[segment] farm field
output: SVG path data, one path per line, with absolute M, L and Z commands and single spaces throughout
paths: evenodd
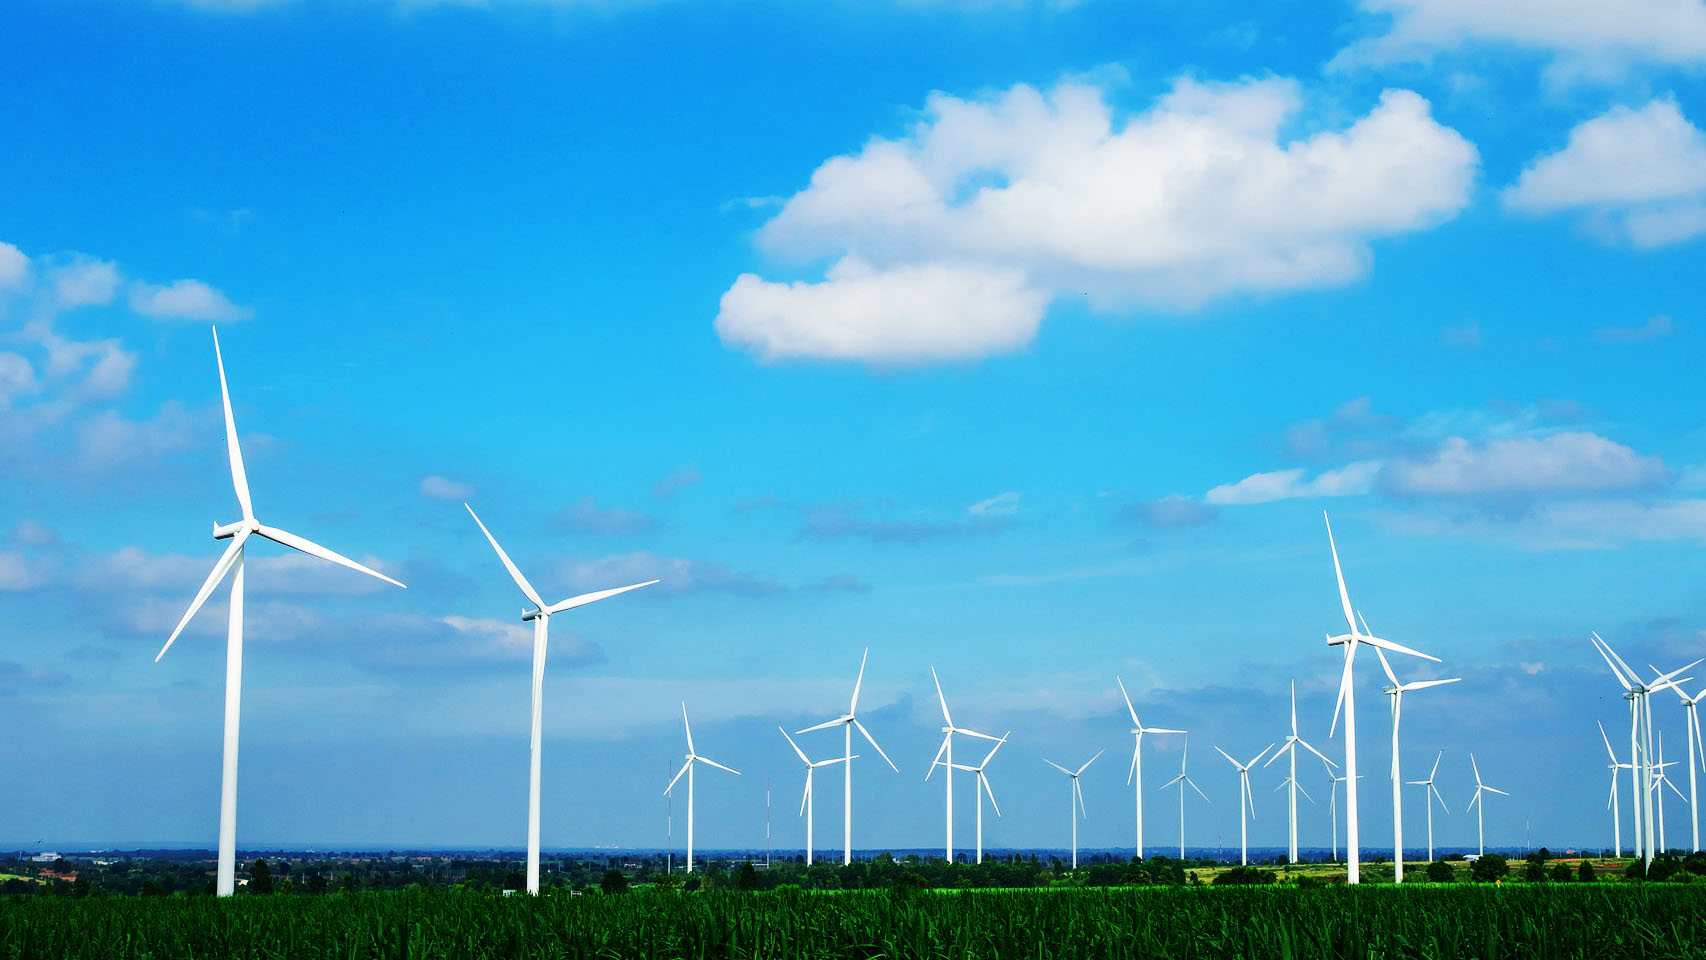
M 11 898 L 0 904 L 0 960 L 137 957 L 164 960 L 217 957 L 363 958 L 614 957 L 814 958 L 1443 957 L 1706 958 L 1706 886 L 1626 883 L 1327 887 L 1061 889 L 950 893 L 870 891 L 828 893 L 707 891 L 510 897 L 462 892 L 364 892 L 317 897 Z

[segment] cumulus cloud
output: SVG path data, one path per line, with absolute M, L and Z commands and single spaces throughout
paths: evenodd
M 1430 457 L 1400 459 L 1386 465 L 1380 476 L 1382 487 L 1392 493 L 1408 496 L 1492 496 L 1643 490 L 1665 485 L 1670 477 L 1660 458 L 1641 455 L 1625 446 L 1592 433 L 1571 432 L 1542 437 L 1511 437 L 1478 444 L 1460 437 L 1447 438 Z
M 1577 214 L 1588 229 L 1610 242 L 1625 242 L 1637 248 L 1653 248 L 1681 242 L 1706 232 L 1706 134 L 1686 120 L 1674 100 L 1656 99 L 1638 109 L 1618 106 L 1573 128 L 1563 149 L 1536 158 L 1503 194 L 1504 204 L 1511 210 L 1530 215 Z
M 471 484 L 455 481 L 439 475 L 430 475 L 420 480 L 419 491 L 421 495 L 430 498 L 451 501 L 466 501 L 473 496 L 475 489 Z
M 1117 118 L 1101 86 L 1068 81 L 1045 93 L 1024 85 L 976 101 L 935 93 L 914 128 L 901 139 L 873 139 L 858 154 L 830 158 L 759 232 L 761 246 L 784 257 L 834 262 L 822 281 L 772 282 L 744 273 L 724 295 L 716 326 L 725 342 L 767 358 L 816 357 L 916 364 L 1017 350 L 1030 342 L 1050 299 L 1083 293 L 1102 309 L 1138 304 L 1185 310 L 1226 295 L 1331 287 L 1365 273 L 1374 239 L 1426 228 L 1456 214 L 1466 203 L 1478 160 L 1474 146 L 1432 119 L 1428 102 L 1412 92 L 1388 89 L 1369 112 L 1345 127 L 1288 139 L 1284 132 L 1304 110 L 1303 90 L 1292 80 L 1274 78 L 1212 84 L 1183 79 L 1144 112 Z
M 1219 505 L 1256 504 L 1286 499 L 1361 495 L 1371 491 L 1383 465 L 1378 461 L 1360 461 L 1335 470 L 1324 471 L 1311 478 L 1306 478 L 1306 470 L 1299 468 L 1253 474 L 1239 481 L 1214 487 L 1204 495 L 1204 503 Z
M 0 291 L 12 290 L 21 287 L 27 278 L 29 270 L 29 257 L 21 252 L 16 246 L 0 241 Z
M 1477 44 L 1505 46 L 1554 54 L 1573 70 L 1603 71 L 1646 62 L 1680 65 L 1706 63 L 1706 5 L 1697 0 L 1501 0 L 1361 0 L 1363 11 L 1390 19 L 1385 33 L 1357 42 L 1335 57 L 1334 66 L 1426 61 L 1438 53 Z
M 57 305 L 62 309 L 105 305 L 112 302 L 120 284 L 120 276 L 115 263 L 79 256 L 70 263 L 50 270 L 49 279 Z
M 695 465 L 688 465 L 666 476 L 653 485 L 650 495 L 660 498 L 672 496 L 681 490 L 698 482 L 701 476 Z
M 155 318 L 194 320 L 212 322 L 231 322 L 247 318 L 251 313 L 250 309 L 237 307 L 220 291 L 199 280 L 185 278 L 164 286 L 138 281 L 131 284 L 129 297 L 131 309 L 136 313 Z
M 642 512 L 620 508 L 598 506 L 591 496 L 583 496 L 553 517 L 553 524 L 560 529 L 576 533 L 617 534 L 641 532 L 652 529 L 656 522 L 651 516 Z

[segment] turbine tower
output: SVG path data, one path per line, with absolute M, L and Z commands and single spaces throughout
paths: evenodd
M 1412 785 L 1424 785 L 1424 802 L 1427 812 L 1428 836 L 1428 862 L 1434 862 L 1432 821 L 1432 806 L 1435 799 L 1446 813 L 1450 812 L 1434 782 L 1438 767 L 1443 755 L 1443 749 L 1437 753 L 1435 763 L 1430 771 L 1429 777 L 1424 780 L 1408 781 Z
M 533 632 L 528 825 L 526 887 L 528 894 L 539 893 L 540 805 L 541 773 L 543 683 L 548 641 L 549 618 L 553 615 L 659 582 L 655 580 L 579 595 L 548 606 L 469 505 L 465 503 L 465 507 L 528 602 L 533 605 L 533 609 L 523 609 L 521 621 L 533 621 Z
M 1185 786 L 1188 785 L 1193 789 L 1207 802 L 1212 803 L 1203 791 L 1188 776 L 1186 772 L 1186 766 L 1188 759 L 1188 736 L 1181 753 L 1181 771 L 1179 775 L 1170 780 L 1159 789 L 1164 790 L 1176 784 L 1179 784 L 1180 802 L 1180 851 L 1179 858 L 1183 861 L 1185 854 Z
M 682 712 L 687 745 L 686 759 L 682 767 L 671 781 L 664 792 L 668 796 L 684 773 L 687 777 L 688 796 L 687 809 L 686 871 L 690 874 L 693 870 L 694 834 L 694 782 L 693 767 L 695 763 L 702 763 L 738 776 L 740 772 L 713 760 L 696 754 L 686 708 L 683 701 Z
M 245 543 L 253 534 L 298 551 L 346 567 L 401 587 L 402 583 L 302 537 L 258 522 L 254 512 L 237 435 L 216 329 L 213 335 L 221 393 L 229 467 L 242 519 L 213 527 L 213 538 L 231 540 L 155 659 L 158 663 L 219 584 L 230 574 L 220 813 L 216 890 L 218 896 L 232 896 L 235 888 L 236 788 L 242 671 L 245 583 L 244 564 Z
M 1688 764 L 1690 789 L 1688 799 L 1691 813 L 1692 841 L 1692 852 L 1699 852 L 1699 820 L 1697 812 L 1697 768 L 1706 761 L 1706 747 L 1698 755 L 1695 748 L 1702 745 L 1702 736 L 1696 707 L 1701 699 L 1706 697 L 1706 689 L 1703 689 L 1692 698 L 1686 695 L 1680 687 L 1674 687 L 1682 701 L 1685 713 L 1686 727 L 1685 737 L 1687 741 L 1689 755 Z
M 1240 815 L 1241 865 L 1247 865 L 1247 820 L 1255 817 L 1249 781 L 1249 770 L 1273 748 L 1274 744 L 1270 744 L 1247 763 L 1241 764 L 1217 745 L 1213 748 L 1237 769 L 1240 779 Z
M 995 743 L 981 763 L 976 766 L 961 764 L 953 764 L 951 768 L 974 773 L 976 777 L 979 789 L 976 822 L 976 863 L 981 864 L 983 852 L 982 833 L 982 799 L 986 793 L 997 816 L 1001 815 L 986 774 L 986 767 L 994 755 L 1007 740 L 1010 730 Z
M 954 863 L 953 844 L 953 780 L 952 773 L 956 766 L 953 762 L 952 737 L 956 733 L 971 737 L 994 741 L 1002 739 L 981 732 L 955 726 L 951 718 L 936 671 L 932 665 L 931 670 L 945 723 L 942 728 L 944 739 L 926 774 L 925 781 L 929 779 L 938 765 L 946 766 L 945 776 L 945 860 L 950 864 Z
M 1610 776 L 1610 787 L 1608 807 L 1613 812 L 1614 834 L 1614 851 L 1616 856 L 1620 858 L 1622 854 L 1621 841 L 1620 810 L 1618 785 L 1619 771 L 1623 769 L 1634 770 L 1634 764 L 1619 762 L 1612 747 L 1602 724 L 1596 723 L 1602 735 L 1602 739 L 1608 752 Z
M 1383 690 L 1391 699 L 1390 707 L 1392 728 L 1391 771 L 1393 805 L 1395 883 L 1403 883 L 1404 853 L 1402 835 L 1402 817 L 1399 733 L 1403 696 L 1406 692 L 1459 682 L 1461 678 L 1425 680 L 1399 683 L 1383 651 L 1377 647 L 1376 652 L 1382 667 L 1392 685 Z M 1431 852 L 1431 806 L 1429 810 Z M 1364 620 L 1363 626 L 1366 633 L 1367 626 Z
M 841 726 L 844 734 L 844 865 L 850 864 L 852 859 L 851 822 L 852 797 L 851 784 L 851 760 L 855 758 L 851 751 L 851 732 L 856 728 L 891 768 L 898 774 L 898 770 L 864 726 L 858 721 L 856 713 L 868 652 L 866 648 L 847 713 L 828 721 L 795 732 L 799 734 Z
M 821 761 L 811 761 L 787 732 L 778 725 L 779 730 L 802 761 L 806 766 L 805 784 L 801 807 L 801 813 L 806 817 L 806 832 L 805 865 L 809 867 L 814 861 L 814 801 L 813 785 L 815 769 L 839 763 L 844 763 L 857 758 L 838 757 Z
M 1344 708 L 1346 728 L 1345 750 L 1346 813 L 1347 879 L 1350 884 L 1360 883 L 1360 864 L 1357 795 L 1357 770 L 1353 671 L 1355 654 L 1359 645 L 1365 643 L 1380 648 L 1439 662 L 1438 658 L 1368 634 L 1360 634 L 1348 595 L 1329 520 L 1327 528 L 1342 609 L 1349 631 L 1346 635 L 1327 637 L 1328 646 L 1341 645 L 1345 646 L 1343 671 L 1332 729 L 1336 730 L 1340 706 Z
M 1289 756 L 1289 775 L 1280 787 L 1290 786 L 1288 802 L 1289 830 L 1289 863 L 1295 864 L 1298 859 L 1297 816 L 1296 794 L 1301 788 L 1296 778 L 1297 748 L 1301 746 L 1317 756 L 1328 766 L 1330 772 L 1335 765 L 1322 753 L 1299 736 L 1295 695 L 1295 679 L 1291 684 L 1291 732 L 1284 740 L 1282 746 L 1263 764 L 1264 768 L 1283 756 Z M 1307 791 L 1303 793 L 1308 797 Z
M 1511 796 L 1506 792 L 1483 784 L 1480 778 L 1477 764 L 1471 752 L 1472 768 L 1474 772 L 1476 787 L 1469 805 L 1477 809 L 1478 843 L 1478 854 L 1484 854 L 1484 803 L 1482 799 L 1484 793 L 1491 793 L 1505 796 Z
M 1071 862 L 1073 871 L 1077 869 L 1077 822 L 1080 815 L 1088 816 L 1084 806 L 1079 777 L 1104 751 L 1099 751 L 1075 771 L 1045 758 L 1044 762 L 1070 777 L 1071 789 L 1069 796 L 1069 813 L 1072 825 L 1071 833 L 1072 839 Z
M 1129 695 L 1123 685 L 1123 680 L 1116 675 L 1116 680 L 1131 716 L 1133 726 L 1130 731 L 1134 737 L 1134 749 L 1132 762 L 1128 775 L 1128 786 L 1135 784 L 1136 855 L 1140 860 L 1144 855 L 1144 831 L 1141 752 L 1141 745 L 1145 734 L 1165 735 L 1172 734 L 1185 734 L 1186 730 L 1152 727 L 1144 727 L 1139 720 Z

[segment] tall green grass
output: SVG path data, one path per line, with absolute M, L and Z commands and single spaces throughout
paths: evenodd
M 19 896 L 0 903 L 0 960 L 75 960 L 79 958 L 360 960 L 364 958 L 956 958 L 1297 958 L 1706 958 L 1706 889 L 1634 884 L 1536 886 L 1288 889 L 1164 888 L 893 895 L 887 892 L 745 894 L 727 891 L 503 898 L 469 893 L 412 891 L 311 896 L 74 899 Z

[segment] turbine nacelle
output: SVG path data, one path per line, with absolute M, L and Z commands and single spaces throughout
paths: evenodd
M 246 530 L 252 533 L 258 529 L 259 525 L 258 521 L 251 518 L 221 525 L 216 522 L 213 526 L 212 537 L 216 540 L 229 539 Z

